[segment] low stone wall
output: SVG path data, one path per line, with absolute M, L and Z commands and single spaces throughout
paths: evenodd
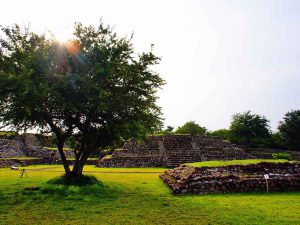
M 34 165 L 43 164 L 46 162 L 42 159 L 29 159 L 25 160 L 11 159 L 1 159 L 0 162 L 0 168 L 2 168 L 14 166 L 23 166 Z
M 272 154 L 275 153 L 286 153 L 290 154 L 293 160 L 295 160 L 300 161 L 300 152 L 294 151 L 285 150 L 281 149 L 276 149 L 258 148 L 252 148 L 244 147 L 244 151 L 252 155 L 253 157 L 263 159 L 271 159 L 273 158 Z
M 40 158 L 36 158 L 38 159 L 28 159 L 24 160 L 14 159 L 1 159 L 0 162 L 0 168 L 4 168 L 14 166 L 27 166 L 31 165 L 52 164 L 62 164 L 61 160 L 51 160 L 46 158 L 42 159 Z M 87 160 L 86 165 L 96 165 L 98 161 L 96 160 Z M 75 160 L 69 160 L 67 161 L 72 165 L 74 164 Z
M 117 158 L 113 158 L 109 159 L 103 158 L 97 163 L 97 167 L 120 167 L 126 168 L 143 167 L 162 167 L 163 165 L 162 161 L 160 157 L 119 157 Z
M 86 165 L 95 165 L 99 162 L 96 160 L 90 160 L 88 159 L 85 164 Z M 76 160 L 68 160 L 68 161 L 70 165 L 74 165 L 75 161 Z M 60 160 L 58 160 L 54 163 L 52 164 L 62 164 L 62 161 Z
M 165 173 L 160 175 L 160 177 L 170 188 L 174 194 L 184 194 L 188 193 L 193 194 L 212 194 L 216 193 L 239 192 L 266 191 L 267 187 L 265 178 L 264 177 L 264 173 L 269 175 L 268 185 L 269 191 L 300 191 L 300 163 L 260 163 L 258 164 L 244 165 L 228 166 L 211 168 L 205 167 L 198 168 L 187 166 L 181 166 L 171 170 L 166 171 Z
M 30 157 L 45 158 L 53 158 L 60 159 L 59 151 L 57 150 L 51 150 L 43 148 L 39 149 L 28 149 L 27 152 L 26 156 Z M 75 157 L 74 156 L 74 152 L 71 150 L 65 150 L 64 152 L 66 157 L 69 158 Z

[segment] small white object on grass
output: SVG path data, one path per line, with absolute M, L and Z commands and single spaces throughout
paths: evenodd
M 14 170 L 18 170 L 19 169 L 18 166 L 11 166 L 11 169 Z

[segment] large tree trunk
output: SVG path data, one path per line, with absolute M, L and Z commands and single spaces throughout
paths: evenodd
M 83 168 L 88 158 L 89 154 L 85 152 L 86 153 L 83 153 L 81 157 L 76 157 L 76 158 L 73 168 L 72 172 L 71 172 L 73 177 L 79 177 L 81 176 L 83 172 Z
M 66 175 L 69 176 L 71 175 L 70 166 L 69 168 L 69 163 L 64 153 L 63 149 L 64 145 L 64 141 L 63 139 L 59 139 L 57 145 L 60 156 L 63 164 Z

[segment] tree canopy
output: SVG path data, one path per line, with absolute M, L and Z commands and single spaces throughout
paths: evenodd
M 297 150 L 300 151 L 300 110 L 294 110 L 285 114 L 285 115 L 283 119 L 280 123 L 278 128 L 279 132 L 280 135 L 283 140 L 284 144 L 289 148 L 293 150 Z
M 243 113 L 238 113 L 233 115 L 230 127 L 230 133 L 229 140 L 235 143 L 247 145 L 255 147 L 260 147 L 268 145 L 271 140 L 271 133 L 269 125 L 268 126 L 269 121 L 263 116 L 251 113 L 252 112 L 248 111 Z
M 174 132 L 177 134 L 188 134 L 195 135 L 199 134 L 202 135 L 206 134 L 207 130 L 205 127 L 202 127 L 198 124 L 194 122 L 196 121 L 188 121 L 190 122 L 186 122 L 183 126 L 176 128 L 178 129 Z
M 162 129 L 159 131 L 155 133 L 158 135 L 173 134 L 174 127 L 170 126 L 167 126 L 166 129 Z
M 224 139 L 229 139 L 230 133 L 231 132 L 227 129 L 221 129 L 217 130 L 210 132 L 210 135 L 223 138 Z
M 67 175 L 81 176 L 84 163 L 92 152 L 112 145 L 130 137 L 141 138 L 161 127 L 161 110 L 156 104 L 157 97 L 155 92 L 165 83 L 158 74 L 152 70 L 152 66 L 158 64 L 160 60 L 152 51 L 136 55 L 132 42 L 132 37 L 118 37 L 112 28 L 100 22 L 99 26 L 84 26 L 80 23 L 75 24 L 74 35 L 72 39 L 66 43 L 60 43 L 51 36 L 33 33 L 29 28 L 22 28 L 17 25 L 6 27 L 1 27 L 2 34 L 0 38 L 0 120 L 4 125 L 11 126 L 19 130 L 32 129 L 37 129 L 41 132 L 50 132 L 56 135 L 58 148 Z M 76 159 L 72 172 L 63 151 L 65 140 L 71 136 L 73 140 Z

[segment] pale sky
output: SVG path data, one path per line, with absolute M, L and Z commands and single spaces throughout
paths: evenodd
M 158 94 L 160 98 L 158 103 L 162 108 L 165 125 L 178 126 L 189 120 L 193 120 L 211 130 L 229 127 L 232 114 L 248 110 L 264 115 L 271 121 L 270 125 L 274 131 L 279 121 L 288 110 L 300 108 L 300 1 L 282 0 L 248 0 L 227 0 L 201 0 L 187 1 L 165 0 L 134 1 L 110 0 L 105 1 L 97 0 L 72 1 L 14 0 L 1 1 L 0 16 L 0 25 L 7 25 L 17 23 L 23 25 L 30 24 L 32 29 L 39 32 L 51 30 L 61 39 L 66 39 L 71 35 L 74 22 L 78 21 L 86 25 L 91 24 L 97 24 L 102 16 L 104 23 L 114 26 L 116 31 L 121 35 L 135 33 L 133 42 L 138 52 L 150 50 L 150 45 L 155 44 L 154 53 L 162 58 L 161 64 L 156 69 L 167 83 Z

